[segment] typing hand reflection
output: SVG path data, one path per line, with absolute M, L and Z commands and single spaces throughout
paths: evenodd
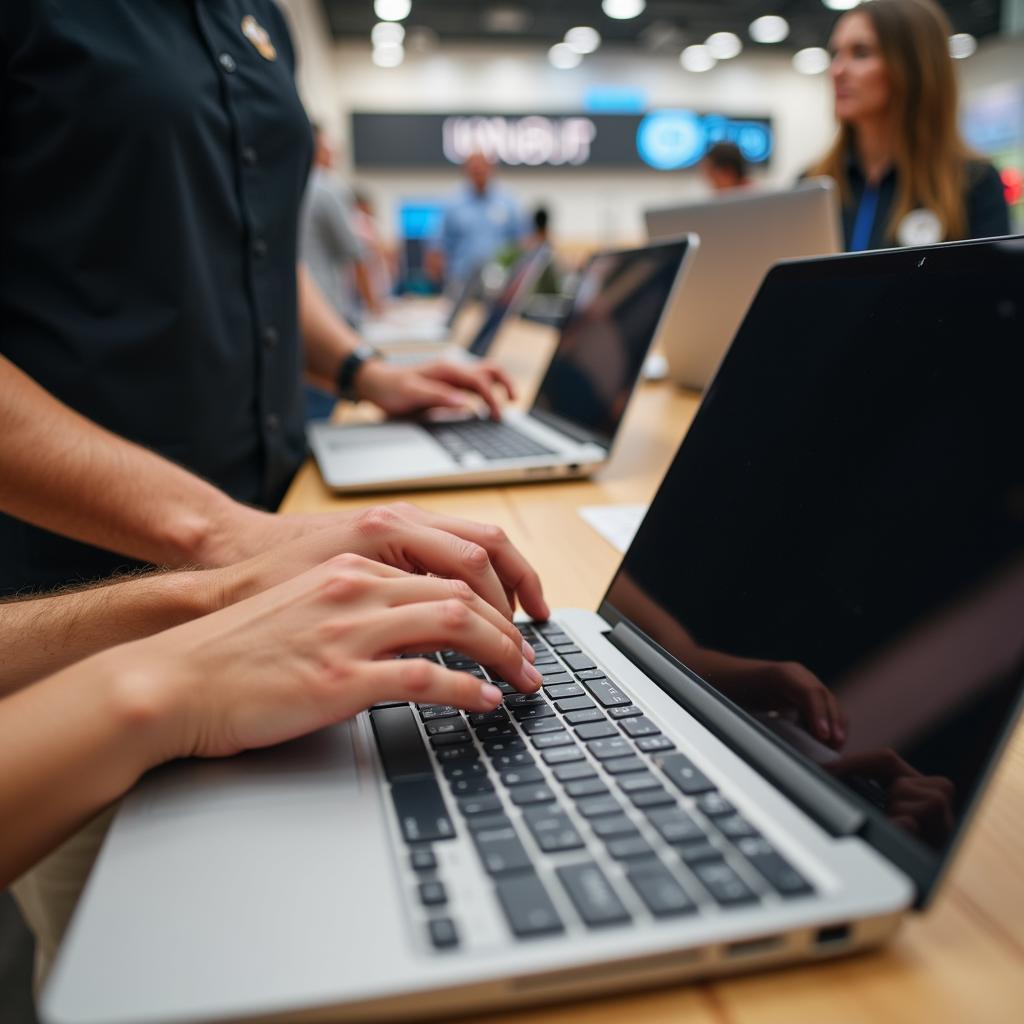
M 943 847 L 954 826 L 953 803 L 956 788 L 949 779 L 939 776 L 926 776 L 916 770 L 891 749 L 881 749 L 844 756 L 824 766 L 826 771 L 847 783 L 876 786 L 884 793 L 884 812 L 891 821 L 935 847 Z

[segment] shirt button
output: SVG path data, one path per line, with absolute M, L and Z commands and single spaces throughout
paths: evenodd
M 250 146 L 246 146 L 241 150 L 241 154 L 243 162 L 246 166 L 251 167 L 255 166 L 259 160 L 255 148 Z
M 262 332 L 262 337 L 265 348 L 269 351 L 275 349 L 279 340 L 279 335 L 277 330 L 272 326 L 266 326 Z
M 266 256 L 268 249 L 266 241 L 261 238 L 256 238 L 252 243 L 252 253 L 257 259 L 261 259 Z
M 237 66 L 234 58 L 228 53 L 224 52 L 219 55 L 217 59 L 223 71 L 229 74 L 234 72 Z
M 274 413 L 268 413 L 265 418 L 265 423 L 266 429 L 270 432 L 276 432 L 280 425 L 280 419 L 278 415 Z

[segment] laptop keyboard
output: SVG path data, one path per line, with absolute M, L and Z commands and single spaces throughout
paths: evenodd
M 554 454 L 553 451 L 503 423 L 489 420 L 472 419 L 446 422 L 424 423 L 423 427 L 455 460 L 460 461 L 469 454 L 475 454 L 489 460 L 498 460 Z
M 422 906 L 426 909 L 428 939 L 437 950 L 460 945 L 459 925 L 445 910 L 448 898 L 432 846 L 462 832 L 470 836 L 512 935 L 524 939 L 563 932 L 568 924 L 551 896 L 557 886 L 585 928 L 629 927 L 636 917 L 621 896 L 627 886 L 654 919 L 752 906 L 765 899 L 811 896 L 814 888 L 717 789 L 697 767 L 554 622 L 518 626 L 537 654 L 536 667 L 545 679 L 542 691 L 524 695 L 454 650 L 428 656 L 450 667 L 491 679 L 505 694 L 502 706 L 488 713 L 464 713 L 450 706 L 389 703 L 373 707 L 370 716 Z M 445 787 L 458 814 L 450 815 L 441 789 Z

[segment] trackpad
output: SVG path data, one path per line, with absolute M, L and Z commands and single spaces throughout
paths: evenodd
M 321 440 L 331 459 L 332 482 L 390 480 L 397 476 L 432 475 L 449 472 L 456 463 L 429 435 L 415 424 L 389 422 L 362 426 L 340 427 L 325 434 Z

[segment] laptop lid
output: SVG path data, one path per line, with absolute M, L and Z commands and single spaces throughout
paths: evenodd
M 679 294 L 668 313 L 664 349 L 671 378 L 680 385 L 701 390 L 707 386 L 766 272 L 778 259 L 829 254 L 841 251 L 839 206 L 831 179 L 811 179 L 794 188 L 776 191 L 738 190 L 725 196 L 644 212 L 649 237 L 657 239 L 694 231 L 701 238 L 701 248 L 688 275 L 686 286 Z
M 923 905 L 933 892 L 1020 711 L 1024 678 L 1024 255 L 1024 237 L 783 263 L 772 270 L 761 288 L 604 599 L 601 612 L 608 622 L 633 626 L 686 671 L 692 685 L 741 718 L 810 773 L 863 812 L 863 837 L 915 880 Z
M 482 358 L 487 354 L 506 318 L 517 313 L 526 301 L 551 259 L 551 248 L 546 245 L 540 245 L 519 257 L 509 270 L 500 290 L 492 302 L 480 327 L 468 347 L 470 354 Z
M 636 249 L 600 252 L 591 258 L 582 274 L 569 313 L 562 326 L 557 345 L 529 414 L 582 442 L 592 442 L 610 448 L 647 355 L 686 260 L 699 243 L 692 235 Z

